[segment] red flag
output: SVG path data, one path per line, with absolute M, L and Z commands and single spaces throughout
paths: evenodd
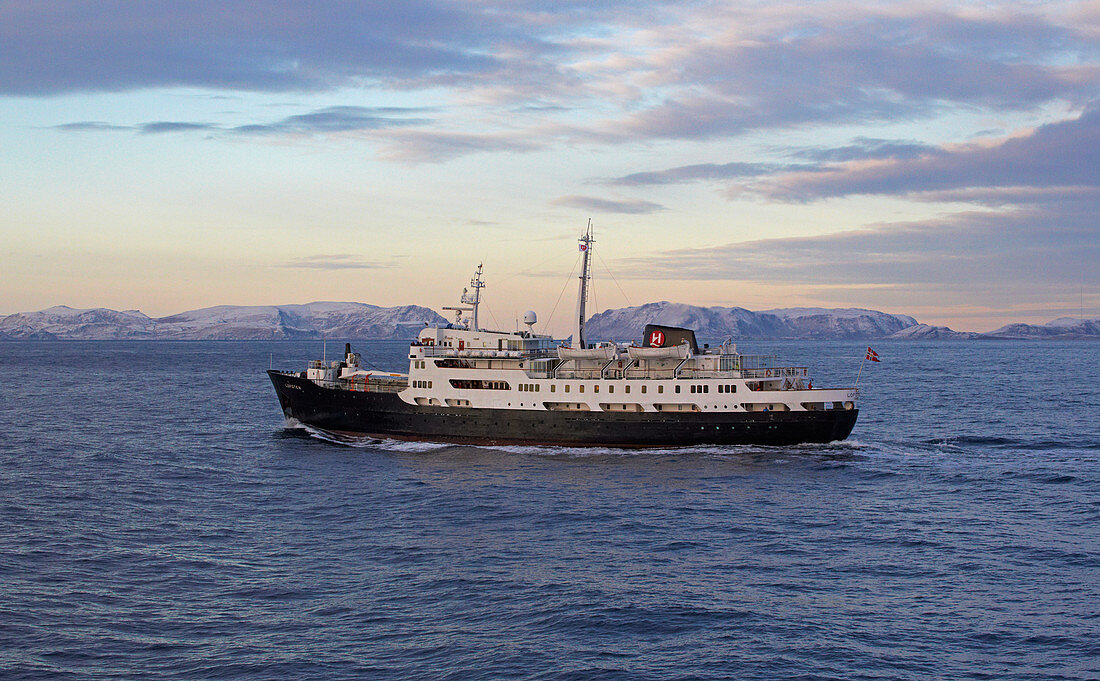
M 878 355 L 872 348 L 868 347 L 867 350 L 867 354 L 865 359 L 875 362 L 880 362 Z

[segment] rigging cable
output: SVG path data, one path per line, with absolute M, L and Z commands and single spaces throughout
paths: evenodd
M 603 260 L 598 251 L 596 250 L 597 256 L 600 260 L 601 264 L 605 270 L 611 278 L 622 294 L 628 305 L 629 306 L 633 307 L 632 303 L 627 295 Z
M 493 321 L 494 327 L 498 330 L 503 330 L 495 318 L 495 316 L 490 308 L 483 301 L 480 305 L 485 305 L 486 310 L 489 314 Z
M 565 281 L 557 299 L 552 309 L 549 317 L 543 327 L 545 329 L 549 328 L 550 321 L 552 321 L 554 314 L 563 294 L 571 279 L 581 258 L 579 253 L 570 272 Z

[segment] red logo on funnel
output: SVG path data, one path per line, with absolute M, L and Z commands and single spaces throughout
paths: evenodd
M 660 347 L 664 345 L 665 339 L 664 333 L 660 331 L 652 331 L 650 337 L 650 345 L 654 347 Z

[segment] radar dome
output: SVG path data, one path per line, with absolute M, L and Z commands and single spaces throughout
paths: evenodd
M 532 325 L 537 323 L 537 314 L 533 311 L 526 311 L 523 317 L 523 323 L 527 325 Z

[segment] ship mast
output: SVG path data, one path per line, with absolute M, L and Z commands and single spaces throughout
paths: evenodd
M 592 236 L 591 219 L 589 219 L 586 232 L 579 240 L 579 249 L 582 254 L 582 264 L 578 294 L 577 307 L 574 324 L 572 347 L 580 349 L 585 348 L 584 328 L 586 315 L 586 305 L 588 290 L 588 282 L 590 275 L 590 260 L 591 244 L 595 242 Z
M 471 280 L 470 285 L 473 289 L 473 294 L 469 295 L 464 292 L 461 303 L 471 305 L 472 309 L 472 331 L 480 331 L 478 316 L 478 308 L 480 301 L 480 291 L 485 285 L 482 279 L 483 262 L 479 264 L 474 277 Z
M 480 302 L 480 290 L 486 286 L 482 280 L 483 264 L 479 264 L 474 276 L 470 282 L 470 286 L 474 289 L 473 294 L 469 293 L 469 289 L 464 288 L 460 299 L 462 306 L 444 306 L 442 309 L 456 312 L 456 324 L 462 324 L 462 312 L 472 312 L 471 318 L 465 321 L 466 328 L 475 331 L 480 331 L 478 319 L 478 309 Z

